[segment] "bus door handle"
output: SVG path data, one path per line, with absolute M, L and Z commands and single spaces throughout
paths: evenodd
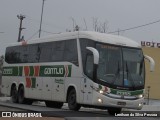
M 87 87 L 86 83 L 85 86 L 86 87 Z
M 60 92 L 58 91 L 60 90 L 56 89 L 57 92 Z

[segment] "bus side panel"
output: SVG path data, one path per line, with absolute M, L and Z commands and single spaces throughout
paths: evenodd
M 83 95 L 81 91 L 81 86 L 82 76 L 82 72 L 80 68 L 79 67 L 79 66 L 72 65 L 71 77 L 66 77 L 65 84 L 65 96 L 67 99 L 67 93 L 70 86 L 74 87 L 76 91 L 77 101 L 78 103 L 82 103 L 83 99 Z
M 9 96 L 10 96 L 10 86 L 9 88 L 10 84 L 10 81 L 11 77 L 6 76 L 2 76 L 2 80 L 1 89 L 2 94 Z
M 2 94 L 9 96 L 11 95 L 10 92 L 11 94 L 11 90 L 12 84 L 15 84 L 17 88 L 18 91 L 18 84 L 19 82 L 18 77 L 14 76 L 10 77 L 12 76 L 4 76 L 2 77 L 2 81 L 1 90 Z

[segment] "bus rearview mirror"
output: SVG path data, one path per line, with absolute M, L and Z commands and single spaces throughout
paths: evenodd
M 153 60 L 154 59 L 147 55 L 144 55 L 145 59 L 147 59 L 150 63 L 150 71 L 153 72 L 155 67 L 155 61 Z
M 99 61 L 99 52 L 97 51 L 98 50 L 92 47 L 86 47 L 86 49 L 87 49 L 93 53 L 93 55 L 94 61 L 93 59 L 94 63 L 94 64 L 98 65 Z

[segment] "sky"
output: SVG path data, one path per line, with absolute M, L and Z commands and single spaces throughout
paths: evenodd
M 49 35 L 53 33 L 65 32 L 67 29 L 72 31 L 75 24 L 79 25 L 80 30 L 85 30 L 94 31 L 93 26 L 93 19 L 97 19 L 98 23 L 102 23 L 107 22 L 107 33 L 119 30 L 121 30 L 146 24 L 152 22 L 160 20 L 160 14 L 159 16 L 160 6 L 160 0 L 45 0 L 43 18 L 42 30 L 41 37 Z M 25 40 L 29 40 L 38 37 L 38 32 L 40 25 L 40 21 L 42 5 L 42 0 L 0 0 L 0 55 L 4 54 L 5 48 L 9 43 L 13 43 L 17 41 L 18 37 L 18 30 L 20 21 L 16 16 L 22 14 L 26 17 L 23 21 L 23 27 L 27 29 L 22 30 L 22 34 Z M 118 33 L 121 35 L 132 39 L 140 43 L 141 41 L 160 42 L 160 22 L 143 27 L 122 32 Z M 119 34 L 115 33 L 113 34 Z

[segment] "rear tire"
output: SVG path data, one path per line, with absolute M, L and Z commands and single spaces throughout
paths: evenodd
M 11 89 L 11 99 L 13 103 L 18 103 L 18 92 L 16 86 L 13 86 Z
M 21 86 L 18 91 L 18 101 L 20 104 L 24 104 L 28 102 L 27 101 L 24 96 L 24 86 Z
M 70 110 L 78 111 L 81 107 L 81 105 L 77 103 L 76 97 L 76 93 L 75 89 L 73 89 L 69 92 L 67 102 L 68 100 L 68 106 Z
M 45 103 L 47 107 L 56 108 L 62 108 L 63 104 L 63 102 L 59 102 L 51 101 L 45 101 Z
M 122 108 L 110 107 L 112 108 L 108 108 L 108 113 L 111 115 L 113 115 L 121 113 Z

